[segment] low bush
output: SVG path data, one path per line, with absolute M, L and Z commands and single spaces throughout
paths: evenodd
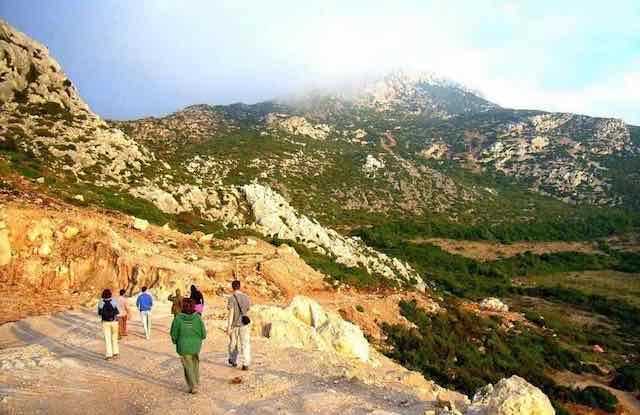
M 595 386 L 589 386 L 583 389 L 564 389 L 560 394 L 567 400 L 582 405 L 588 406 L 592 408 L 597 408 L 609 413 L 615 413 L 618 400 L 611 392 L 603 388 Z
M 632 363 L 619 367 L 616 372 L 618 372 L 611 383 L 611 386 L 615 388 L 631 392 L 640 390 L 640 363 Z

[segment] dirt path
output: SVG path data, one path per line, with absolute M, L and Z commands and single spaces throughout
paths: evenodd
M 193 414 L 369 414 L 378 409 L 407 414 L 422 414 L 434 405 L 433 401 L 424 401 L 398 380 L 407 373 L 380 356 L 378 367 L 347 361 L 333 354 L 278 347 L 265 338 L 253 338 L 254 361 L 251 372 L 243 372 L 226 365 L 226 337 L 222 331 L 222 315 L 209 313 L 206 318 L 209 335 L 201 354 L 201 392 L 196 395 L 187 394 L 181 365 L 168 336 L 170 320 L 167 306 L 162 306 L 154 315 L 152 339 L 143 339 L 141 325 L 136 315 L 130 325 L 130 335 L 121 342 L 121 353 L 118 359 L 105 361 L 103 355 L 104 346 L 100 331 L 100 324 L 90 310 L 64 312 L 49 316 L 34 317 L 0 326 L 0 408 L 0 414 Z M 242 383 L 238 385 L 231 384 L 230 380 L 240 375 Z M 210 304 L 211 309 L 222 310 L 221 298 L 217 304 Z

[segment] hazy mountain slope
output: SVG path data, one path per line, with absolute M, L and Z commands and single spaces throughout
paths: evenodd
M 0 54 L 2 61 L 0 128 L 2 139 L 0 143 L 1 166 L 3 175 L 18 173 L 36 179 L 42 191 L 64 196 L 81 203 L 96 203 L 161 222 L 169 221 L 192 230 L 204 227 L 206 222 L 216 222 L 223 226 L 252 228 L 266 236 L 297 240 L 320 254 L 329 256 L 345 266 L 362 268 L 368 273 L 399 283 L 422 284 L 422 279 L 409 266 L 370 249 L 361 243 L 322 226 L 304 213 L 293 208 L 278 193 L 263 185 L 252 184 L 249 176 L 245 180 L 225 181 L 224 166 L 233 166 L 239 160 L 212 158 L 197 148 L 215 131 L 232 132 L 237 127 L 203 108 L 194 108 L 162 120 L 157 127 L 154 122 L 143 121 L 128 129 L 137 134 L 137 141 L 93 114 L 75 92 L 57 63 L 49 57 L 46 48 L 0 21 Z M 156 137 L 156 132 L 171 131 L 171 136 Z M 247 136 L 247 131 L 239 131 L 238 137 Z M 225 142 L 236 137 L 226 135 Z M 204 117 L 194 121 L 194 115 Z

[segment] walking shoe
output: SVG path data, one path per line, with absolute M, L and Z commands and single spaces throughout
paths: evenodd
M 249 366 L 245 365 L 243 365 L 241 369 L 244 371 L 245 371 L 249 370 Z
M 228 362 L 229 365 L 233 367 L 237 367 L 237 363 L 232 361 L 233 360 L 229 359 Z
M 119 357 L 119 354 L 115 354 L 114 353 L 113 358 L 115 358 Z
M 112 356 L 105 356 L 105 360 L 111 360 L 112 358 Z

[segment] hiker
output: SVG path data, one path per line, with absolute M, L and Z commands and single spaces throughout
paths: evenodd
M 150 316 L 151 310 L 153 306 L 153 299 L 151 295 L 147 292 L 147 287 L 143 285 L 141 294 L 137 297 L 136 303 L 137 307 L 140 312 L 146 339 L 150 339 L 151 327 L 151 320 Z
M 171 312 L 174 317 L 177 315 L 182 312 L 182 304 L 184 300 L 181 294 L 180 288 L 175 290 L 175 295 L 171 294 L 169 295 L 168 300 L 168 301 L 172 302 L 172 305 Z
M 101 317 L 106 348 L 105 359 L 109 360 L 119 355 L 118 334 L 118 323 L 116 320 L 119 313 L 118 307 L 116 303 L 112 298 L 112 294 L 110 289 L 105 289 L 102 293 L 102 298 L 98 305 L 98 315 Z
M 189 393 L 194 394 L 198 392 L 199 378 L 199 355 L 203 341 L 206 337 L 206 329 L 201 317 L 199 314 L 195 313 L 195 305 L 192 299 L 184 299 L 181 312 L 174 319 L 172 323 L 170 333 L 172 342 L 176 345 L 176 351 L 180 356 L 184 371 L 185 380 L 189 388 Z
M 119 312 L 118 317 L 118 335 L 119 339 L 127 335 L 127 320 L 130 313 L 130 310 L 128 302 L 125 296 L 125 289 L 119 289 L 119 295 L 116 299 L 116 303 L 118 307 Z
M 250 340 L 250 320 L 247 314 L 250 310 L 251 304 L 249 297 L 240 291 L 241 284 L 239 280 L 233 280 L 232 285 L 233 293 L 229 296 L 227 307 L 228 311 L 227 328 L 226 332 L 229 337 L 229 356 L 228 363 L 235 368 L 242 357 L 242 370 L 248 370 L 251 363 Z
M 204 299 L 202 293 L 197 289 L 195 285 L 191 285 L 191 290 L 190 299 L 194 301 L 195 306 L 195 310 L 198 314 L 202 315 L 203 314 L 204 306 Z

